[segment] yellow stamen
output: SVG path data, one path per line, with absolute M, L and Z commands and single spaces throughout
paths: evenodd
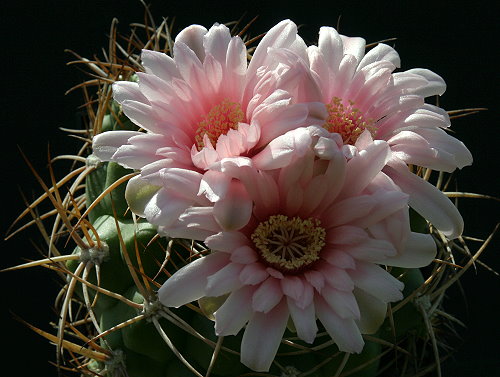
M 364 130 L 368 130 L 373 136 L 375 132 L 374 121 L 373 119 L 365 119 L 359 109 L 354 107 L 354 102 L 349 100 L 346 106 L 341 99 L 337 97 L 333 97 L 330 103 L 326 105 L 329 115 L 323 127 L 330 132 L 337 133 L 341 135 L 345 144 L 354 144 Z
M 214 148 L 220 135 L 227 134 L 230 129 L 238 129 L 238 123 L 244 121 L 244 114 L 240 104 L 236 102 L 232 102 L 226 99 L 214 106 L 210 110 L 197 125 L 197 129 L 195 135 L 195 142 L 198 150 L 201 150 L 205 146 L 204 137 L 206 134 Z
M 326 232 L 324 228 L 320 227 L 320 221 L 316 219 L 311 218 L 304 220 L 299 217 L 288 218 L 288 216 L 280 215 L 273 215 L 266 221 L 260 223 L 252 233 L 251 238 L 255 246 L 258 248 L 263 259 L 272 266 L 288 272 L 294 272 L 314 262 L 319 259 L 319 254 L 325 244 L 325 238 Z

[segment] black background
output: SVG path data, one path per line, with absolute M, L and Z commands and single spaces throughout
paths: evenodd
M 247 21 L 258 15 L 258 19 L 250 30 L 255 35 L 266 30 L 284 18 L 289 18 L 301 26 L 301 34 L 309 43 L 314 41 L 321 25 L 336 26 L 340 16 L 340 33 L 351 36 L 363 36 L 369 43 L 396 36 L 395 46 L 402 57 L 402 70 L 418 67 L 428 68 L 440 74 L 447 82 L 449 88 L 441 100 L 441 106 L 448 110 L 472 107 L 488 107 L 488 111 L 452 122 L 456 136 L 467 144 L 475 158 L 473 167 L 467 167 L 457 175 L 459 190 L 499 196 L 498 164 L 498 92 L 499 83 L 497 50 L 499 34 L 492 2 L 400 1 L 365 2 L 357 1 L 290 2 L 196 2 L 152 1 L 152 11 L 159 23 L 162 17 L 175 17 L 174 32 L 194 22 L 209 27 L 215 22 L 227 22 L 243 17 Z M 3 4 L 1 12 L 1 122 L 2 222 L 0 230 L 3 234 L 24 206 L 20 192 L 30 199 L 39 194 L 41 190 L 21 157 L 19 147 L 38 171 L 46 178 L 47 150 L 53 155 L 73 152 L 77 143 L 66 136 L 58 127 L 76 128 L 80 126 L 77 107 L 83 102 L 80 92 L 64 95 L 65 91 L 86 77 L 75 68 L 66 66 L 71 57 L 64 49 L 69 48 L 89 58 L 107 46 L 107 35 L 112 18 L 118 18 L 120 31 L 127 33 L 129 23 L 143 21 L 143 8 L 139 1 L 93 0 L 79 1 L 34 1 Z M 12 376 L 53 376 L 58 373 L 47 361 L 55 359 L 55 348 L 14 319 L 16 315 L 45 330 L 50 330 L 49 322 L 57 318 L 51 309 L 59 283 L 56 276 L 45 269 L 0 273 L 2 293 L 1 316 L 2 345 L 0 374 Z M 458 353 L 443 368 L 445 376 L 500 376 L 500 364 L 498 351 L 500 311 L 496 305 L 500 296 L 500 278 L 478 265 L 477 271 L 470 269 L 461 280 L 466 297 L 456 288 L 451 291 L 445 307 L 469 326 L 461 332 L 464 344 L 458 345 Z M 476 237 L 487 237 L 498 220 L 499 202 L 465 199 L 459 203 L 466 222 L 465 234 Z M 7 267 L 38 256 L 35 245 L 43 245 L 36 231 L 27 231 L 1 245 L 1 268 Z M 500 259 L 497 237 L 481 259 L 500 272 Z

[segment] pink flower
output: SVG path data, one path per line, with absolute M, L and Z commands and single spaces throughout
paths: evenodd
M 215 333 L 220 336 L 234 335 L 244 328 L 241 349 L 241 362 L 256 371 L 268 371 L 275 356 L 289 318 L 293 321 L 298 337 L 312 344 L 318 331 L 317 318 L 342 351 L 360 353 L 364 344 L 361 333 L 374 333 L 385 318 L 387 302 L 401 300 L 403 284 L 379 265 L 418 267 L 427 265 L 435 257 L 436 247 L 431 235 L 414 234 L 409 230 L 408 197 L 381 170 L 391 156 L 387 142 L 377 140 L 366 147 L 345 149 L 339 134 L 330 134 L 322 129 L 309 128 L 291 131 L 273 140 L 265 150 L 259 162 L 267 170 L 259 170 L 250 165 L 242 166 L 237 159 L 225 159 L 221 165 L 223 173 L 235 178 L 226 195 L 212 206 L 190 207 L 168 231 L 169 236 L 203 240 L 212 253 L 193 261 L 172 275 L 158 291 L 159 299 L 166 306 L 177 307 L 201 298 L 228 295 L 226 301 L 215 313 Z M 308 136 L 310 149 L 291 150 L 287 147 Z M 278 152 L 278 159 L 266 159 L 266 154 Z
M 406 164 L 425 167 L 435 170 L 448 172 L 472 164 L 472 157 L 465 145 L 444 131 L 450 126 L 450 118 L 443 109 L 423 102 L 425 97 L 443 94 L 447 86 L 441 77 L 426 69 L 413 69 L 403 72 L 393 72 L 400 64 L 399 54 L 390 46 L 380 43 L 365 54 L 365 40 L 361 38 L 350 38 L 339 34 L 332 27 L 321 27 L 319 34 L 318 46 L 308 46 L 306 60 L 292 51 L 276 50 L 275 54 L 290 62 L 300 60 L 308 66 L 316 88 L 297 88 L 297 94 L 303 101 L 320 101 L 326 105 L 328 116 L 323 126 L 327 130 L 341 135 L 345 144 L 352 145 L 365 130 L 369 131 L 374 140 L 387 140 L 393 154 L 384 171 L 410 195 L 410 205 L 450 238 L 459 237 L 463 228 L 463 221 L 455 206 L 437 188 L 409 172 Z M 303 93 L 314 94 L 304 99 Z
M 116 162 L 125 167 L 140 170 L 141 174 L 130 181 L 127 190 L 131 209 L 156 224 L 175 219 L 188 205 L 205 203 L 203 196 L 188 202 L 192 190 L 197 190 L 202 181 L 209 186 L 217 182 L 213 174 L 205 177 L 205 171 L 222 159 L 243 156 L 248 159 L 271 140 L 291 129 L 316 123 L 327 115 L 322 105 L 312 104 L 296 104 L 287 90 L 294 87 L 301 78 L 302 66 L 288 66 L 273 58 L 269 58 L 267 50 L 287 48 L 305 57 L 305 44 L 297 34 L 296 26 L 290 21 L 283 21 L 271 29 L 261 41 L 248 64 L 245 44 L 239 36 L 231 37 L 229 29 L 223 25 L 216 24 L 208 30 L 198 25 L 192 25 L 181 31 L 175 40 L 172 57 L 160 52 L 143 50 L 141 57 L 145 72 L 137 72 L 138 82 L 116 82 L 113 86 L 114 99 L 120 103 L 125 114 L 137 125 L 146 131 L 110 131 L 95 136 L 93 142 L 94 154 L 102 160 Z M 206 193 L 214 198 L 214 188 Z M 191 187 L 186 194 L 181 190 Z

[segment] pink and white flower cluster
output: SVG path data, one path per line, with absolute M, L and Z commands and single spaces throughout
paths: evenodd
M 160 234 L 203 241 L 212 252 L 186 265 L 168 279 L 158 292 L 161 303 L 174 308 L 204 297 L 228 296 L 215 315 L 215 333 L 221 337 L 242 332 L 241 361 L 256 371 L 268 371 L 290 318 L 299 338 L 312 344 L 320 322 L 343 352 L 360 352 L 364 346 L 362 334 L 375 332 L 385 317 L 387 304 L 401 299 L 403 284 L 386 271 L 384 266 L 421 267 L 430 264 L 437 249 L 431 236 L 411 232 L 409 221 L 410 206 L 450 238 L 460 236 L 464 222 L 453 204 L 435 187 L 410 171 L 408 164 L 449 172 L 473 162 L 467 147 L 444 131 L 451 123 L 446 111 L 424 102 L 425 97 L 442 94 L 446 88 L 443 79 L 429 70 L 417 69 L 394 73 L 400 58 L 394 49 L 382 43 L 365 53 L 365 40 L 341 36 L 331 27 L 320 28 L 318 46 L 306 46 L 293 22 L 285 20 L 273 27 L 259 43 L 248 64 L 246 45 L 223 25 L 216 24 L 208 30 L 196 24 L 185 29 L 176 37 L 172 56 L 144 49 L 141 56 L 145 72 L 138 72 L 138 82 L 118 82 L 113 85 L 114 99 L 120 103 L 125 114 L 144 131 L 111 131 L 94 136 L 94 154 L 104 161 L 112 161 L 141 172 L 127 183 L 126 196 L 132 211 L 157 226 Z

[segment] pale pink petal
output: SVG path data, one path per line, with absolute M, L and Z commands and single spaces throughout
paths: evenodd
M 372 210 L 376 203 L 374 199 L 371 195 L 362 195 L 345 199 L 337 202 L 330 207 L 326 212 L 323 217 L 324 226 L 329 228 L 353 222 L 358 219 L 367 216 Z
M 266 270 L 269 274 L 271 276 L 279 280 L 284 279 L 285 275 L 283 273 L 272 267 L 267 267 Z
M 427 69 L 417 68 L 403 72 L 409 74 L 415 74 L 421 76 L 427 80 L 427 84 L 423 86 L 418 87 L 418 89 L 411 91 L 414 93 L 419 95 L 423 97 L 427 97 L 435 95 L 443 95 L 446 89 L 446 84 L 442 77 L 431 71 Z
M 242 246 L 246 245 L 250 242 L 246 236 L 240 232 L 234 231 L 223 231 L 209 237 L 204 241 L 206 246 L 213 250 L 228 252 L 230 252 Z
M 348 88 L 351 81 L 356 70 L 357 65 L 358 61 L 356 59 L 353 55 L 348 54 L 343 56 L 339 66 L 338 71 L 333 82 L 331 92 L 332 90 L 333 95 L 342 98 L 346 89 Z
M 360 319 L 356 321 L 361 333 L 364 334 L 373 334 L 378 330 L 384 321 L 387 310 L 387 303 L 380 300 L 360 289 L 355 289 L 353 292 L 357 302 L 360 312 Z
M 103 161 L 111 161 L 113 156 L 120 146 L 127 144 L 129 139 L 135 136 L 142 135 L 144 134 L 136 131 L 108 131 L 94 136 L 92 142 L 93 154 Z
M 173 99 L 175 94 L 173 93 L 169 84 L 157 76 L 141 72 L 137 72 L 137 76 L 139 80 L 139 88 L 141 93 L 147 98 L 148 102 L 152 104 L 157 103 L 162 103 L 167 104 Z
M 236 230 L 240 229 L 247 224 L 251 217 L 253 204 L 243 184 L 238 181 L 232 181 L 226 193 L 226 195 L 214 204 L 213 211 L 215 219 L 222 229 L 226 231 Z
M 274 309 L 267 313 L 256 312 L 250 320 L 246 328 L 242 339 L 241 348 L 241 362 L 248 367 L 255 371 L 264 372 L 268 371 L 275 357 L 287 324 L 289 314 L 285 299 L 273 308 Z
M 431 165 L 430 167 L 437 170 L 442 170 L 452 172 L 457 167 L 461 169 L 465 166 L 471 165 L 473 160 L 471 153 L 462 142 L 448 134 L 443 130 L 438 128 L 434 129 L 429 129 L 427 128 L 414 131 L 426 139 L 429 142 L 430 146 L 438 151 L 437 160 L 437 164 L 439 164 L 439 160 L 448 161 L 452 161 L 446 168 L 438 169 Z
M 315 312 L 314 303 L 312 302 L 304 308 L 297 306 L 294 300 L 287 296 L 287 305 L 296 330 L 298 337 L 305 341 L 307 343 L 312 344 L 316 336 L 318 329 L 316 322 L 316 317 Z
M 122 102 L 122 107 L 123 111 L 128 118 L 136 125 L 149 131 L 155 133 L 161 133 L 161 129 L 158 125 L 157 118 L 153 108 L 149 104 L 145 104 L 145 103 L 127 99 Z
M 245 266 L 242 270 L 239 277 L 241 282 L 246 285 L 256 285 L 262 282 L 268 278 L 269 274 L 266 269 L 262 264 L 258 263 L 253 263 Z
M 355 269 L 356 264 L 353 258 L 347 253 L 340 250 L 325 249 L 322 252 L 320 257 L 324 259 L 334 266 L 338 267 L 342 269 Z
M 340 62 L 344 53 L 344 48 L 343 44 L 342 39 L 338 33 L 335 29 L 331 27 L 326 27 L 324 26 L 320 28 L 318 42 L 318 47 L 322 54 L 322 58 L 324 59 L 324 63 L 331 69 L 339 66 Z M 323 76 L 324 79 L 328 78 L 328 76 Z
M 226 78 L 223 84 L 226 92 L 231 94 L 235 98 L 241 98 L 243 90 L 245 86 L 244 81 L 246 75 L 247 63 L 247 53 L 246 48 L 240 37 L 233 37 L 229 43 L 227 51 L 226 62 Z
M 261 125 L 267 125 L 267 127 L 261 126 L 261 137 L 256 147 L 263 147 L 277 137 L 284 134 L 289 131 L 299 127 L 303 127 L 313 125 L 308 122 L 309 109 L 307 105 L 303 104 L 291 104 L 291 99 L 282 99 L 275 101 L 271 95 L 272 103 L 266 100 L 261 111 L 253 116 L 253 121 L 254 121 Z
M 321 291 L 325 284 L 325 278 L 323 274 L 319 271 L 313 270 L 308 270 L 304 272 L 304 276 L 308 283 L 315 288 L 318 293 L 321 293 Z
M 251 304 L 251 298 L 254 292 L 255 288 L 250 286 L 245 286 L 231 293 L 222 306 L 214 313 L 215 321 L 215 332 L 217 336 L 221 336 L 236 335 L 245 325 L 254 313 Z
M 448 198 L 438 189 L 433 185 L 412 173 L 407 169 L 406 165 L 398 163 L 397 161 L 391 160 L 384 170 L 403 191 L 410 194 L 409 205 L 441 231 L 449 238 L 453 239 L 462 234 L 463 228 L 463 220 L 458 210 Z
M 326 240 L 329 244 L 334 245 L 349 245 L 358 244 L 366 240 L 369 236 L 366 231 L 359 227 L 355 226 L 347 225 L 339 226 L 329 230 L 327 234 Z
M 252 306 L 255 311 L 267 313 L 275 307 L 282 300 L 283 294 L 279 279 L 270 277 L 261 284 L 254 294 L 252 298 Z
M 409 195 L 399 191 L 379 190 L 372 195 L 375 205 L 365 217 L 359 218 L 351 223 L 362 228 L 367 228 L 374 224 L 389 218 L 392 215 L 398 211 L 403 210 L 407 211 L 408 207 Z
M 238 289 L 243 285 L 239 279 L 239 275 L 244 266 L 244 265 L 236 263 L 229 263 L 220 269 L 212 275 L 208 276 L 207 281 L 205 292 L 205 296 L 212 297 L 218 297 L 230 292 L 234 291 Z
M 319 281 L 322 285 L 324 280 L 329 286 L 336 289 L 344 291 L 349 292 L 354 289 L 354 285 L 353 281 L 350 276 L 345 269 L 335 266 L 325 263 L 317 267 L 317 269 L 322 275 L 323 279 L 315 279 Z
M 175 78 L 181 78 L 179 73 L 174 59 L 164 53 L 150 50 L 143 49 L 141 53 L 141 58 L 142 64 L 147 71 L 145 72 L 156 76 L 167 82 Z M 113 86 L 113 91 L 115 90 Z
M 270 215 L 275 213 L 278 209 L 280 201 L 279 198 L 278 186 L 275 180 L 271 175 L 264 171 L 257 171 L 254 169 L 240 169 L 240 178 L 244 185 L 254 204 L 253 213 L 254 216 L 259 219 L 265 219 Z
M 359 353 L 363 350 L 364 342 L 359 330 L 354 319 L 350 318 L 342 318 L 336 314 L 334 310 L 326 303 L 324 299 L 317 295 L 315 298 L 315 302 L 316 314 L 328 333 L 341 351 L 352 353 Z
M 401 292 L 404 286 L 404 284 L 382 268 L 374 264 L 358 262 L 355 270 L 349 270 L 349 274 L 357 287 L 376 297 L 378 299 L 386 303 L 400 300 L 404 297 Z
M 177 193 L 179 197 L 189 199 L 194 201 L 198 196 L 198 189 L 202 178 L 202 174 L 192 170 L 173 168 L 163 169 L 159 171 L 157 180 L 152 177 L 147 179 L 152 183 L 158 184 L 165 188 Z
M 173 238 L 183 238 L 203 241 L 207 238 L 221 231 L 220 227 L 215 220 L 213 214 L 213 207 L 188 207 L 183 213 L 175 224 L 167 228 L 163 227 L 159 227 L 159 231 L 161 230 L 163 234 Z
M 348 292 L 331 288 L 327 285 L 322 291 L 321 297 L 325 300 L 334 312 L 340 317 L 344 319 L 351 318 L 359 320 L 360 316 L 359 308 L 352 292 Z
M 365 53 L 365 49 L 366 43 L 364 39 L 359 37 L 349 37 L 342 35 L 339 37 L 341 37 L 344 49 L 344 55 L 352 55 L 356 60 L 356 65 L 360 62 Z
M 301 278 L 297 276 L 287 276 L 280 280 L 280 281 L 283 294 L 291 298 L 297 302 L 303 294 L 304 290 L 304 284 Z
M 418 268 L 427 266 L 432 262 L 436 255 L 437 251 L 436 244 L 431 235 L 427 234 L 414 233 L 412 232 L 406 243 L 406 247 L 400 252 L 397 255 L 389 257 L 379 261 L 379 263 L 391 266 L 409 268 Z
M 209 52 L 217 61 L 225 63 L 226 59 L 226 55 L 229 43 L 231 39 L 231 34 L 229 29 L 225 25 L 221 24 L 214 24 L 203 37 L 203 46 L 206 52 Z
M 146 192 L 144 198 L 141 198 L 142 192 L 135 190 L 140 189 L 150 190 L 151 188 L 142 186 L 142 187 L 131 186 L 133 190 L 126 192 L 126 197 L 130 202 L 130 207 L 139 210 L 138 214 L 144 216 L 150 223 L 167 227 L 176 221 L 179 217 L 189 206 L 193 204 L 193 201 L 179 196 L 177 192 L 162 188 L 157 191 L 147 202 L 145 202 L 151 194 Z M 144 203 L 146 204 L 142 212 L 140 211 Z
M 203 46 L 203 39 L 204 35 L 208 32 L 206 28 L 202 26 L 198 25 L 190 25 L 182 30 L 176 37 L 174 42 L 180 42 L 184 44 L 190 48 L 197 56 L 200 61 L 203 61 L 205 57 L 205 50 Z M 177 56 L 174 56 L 176 59 L 177 61 Z
M 288 165 L 296 159 L 303 156 L 311 148 L 312 140 L 309 130 L 306 128 L 300 128 L 288 132 L 281 136 L 279 136 L 268 143 L 264 149 L 252 158 L 254 164 L 256 168 L 264 170 L 269 170 L 283 167 Z
M 248 76 L 251 77 L 256 74 L 259 68 L 266 65 L 266 62 L 268 58 L 268 48 L 286 48 L 291 46 L 297 39 L 297 27 L 291 20 L 284 20 L 279 23 L 269 30 L 259 43 L 253 55 L 248 68 Z
M 130 210 L 134 213 L 142 217 L 145 217 L 145 210 L 148 204 L 153 198 L 160 188 L 159 186 L 152 185 L 143 179 L 139 176 L 136 176 L 128 181 L 125 193 L 125 197 L 129 206 Z
M 380 171 L 387 162 L 390 156 L 390 150 L 388 144 L 382 141 L 376 140 L 371 146 L 361 152 L 347 163 L 346 177 L 343 191 L 338 195 L 341 197 L 352 196 L 357 194 L 363 190 Z
M 208 276 L 213 274 L 229 263 L 229 255 L 225 253 L 214 253 L 205 257 L 199 258 L 191 262 L 179 270 L 166 281 L 158 291 L 158 298 L 163 305 L 170 307 L 178 307 L 198 299 L 204 296 Z
M 135 82 L 127 81 L 118 81 L 113 83 L 112 87 L 113 95 L 113 99 L 117 102 L 121 104 L 126 100 L 132 100 L 144 103 L 148 103 L 147 99 L 141 92 L 139 88 L 139 84 Z
M 231 177 L 221 172 L 216 171 L 212 170 L 207 170 L 204 174 L 199 186 L 199 190 L 198 195 L 205 195 L 210 201 L 214 203 L 216 202 L 226 195 L 228 189 L 231 181 Z
M 191 151 L 191 158 L 194 165 L 199 168 L 205 170 L 212 166 L 218 159 L 219 155 L 214 148 L 204 147 L 200 152 L 193 144 Z
M 182 42 L 174 43 L 174 48 L 173 50 L 176 63 L 183 80 L 194 89 L 201 90 L 200 83 L 208 81 L 203 68 L 203 64 L 192 49 Z
M 221 65 L 225 63 L 225 57 L 223 62 L 218 61 L 210 52 L 207 52 L 205 59 L 203 62 L 203 69 L 204 75 L 200 75 L 199 79 L 205 78 L 207 80 L 204 82 L 205 88 L 203 94 L 214 94 L 221 93 L 223 85 L 224 77 L 223 78 L 225 68 Z M 195 88 L 202 83 L 198 81 L 192 83 L 193 88 Z
M 231 261 L 235 263 L 245 264 L 245 265 L 253 263 L 259 260 L 259 258 L 257 254 L 254 250 L 254 249 L 250 247 L 245 245 L 246 246 L 241 246 L 233 250 L 231 254 Z
M 398 53 L 391 47 L 383 43 L 379 43 L 379 44 L 366 53 L 367 54 L 363 57 L 358 66 L 358 70 L 362 69 L 372 63 L 384 60 L 391 62 L 395 67 L 400 67 L 401 61 Z
M 403 209 L 384 219 L 377 223 L 371 225 L 367 228 L 368 234 L 369 232 L 373 238 L 389 241 L 399 253 L 403 249 L 404 249 L 406 241 L 410 232 L 409 213 L 408 209 Z
M 358 260 L 369 262 L 377 262 L 383 260 L 387 257 L 395 256 L 397 252 L 394 246 L 391 242 L 385 240 L 381 240 L 368 238 L 364 241 L 360 243 L 354 245 L 344 246 L 338 246 L 338 249 L 340 249 L 347 253 L 354 258 Z

